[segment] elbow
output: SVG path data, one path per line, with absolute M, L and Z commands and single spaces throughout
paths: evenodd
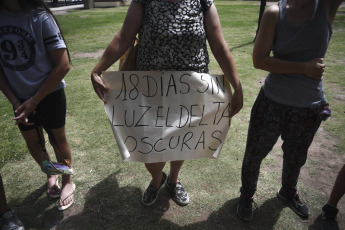
M 253 63 L 254 68 L 258 69 L 259 67 L 258 68 L 259 64 L 258 66 L 258 61 L 253 57 L 252 61 Z
M 70 68 L 71 70 L 70 63 L 69 62 L 68 62 L 64 64 L 61 70 L 62 70 L 64 76 L 65 75 L 70 71 Z
M 253 59 L 253 64 L 254 68 L 259 69 L 260 69 L 260 66 L 258 62 L 254 60 Z
M 65 70 L 67 74 L 70 70 L 71 68 L 71 67 L 69 63 L 65 66 Z
M 259 69 L 263 69 L 263 64 L 262 60 L 254 57 L 253 60 L 253 64 L 254 68 Z

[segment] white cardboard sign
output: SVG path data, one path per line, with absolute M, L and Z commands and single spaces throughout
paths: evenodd
M 223 75 L 213 75 L 193 72 L 175 71 L 109 71 L 103 73 L 104 81 L 109 90 L 105 95 L 107 102 L 105 109 L 122 157 L 123 161 L 137 161 L 147 163 L 204 158 L 218 158 L 224 141 L 231 123 L 230 112 L 231 89 L 227 80 Z

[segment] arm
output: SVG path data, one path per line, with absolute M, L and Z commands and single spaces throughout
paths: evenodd
M 104 52 L 100 60 L 93 69 L 91 73 L 91 79 L 94 89 L 94 90 L 101 100 L 105 103 L 104 93 L 107 89 L 101 77 L 100 76 L 102 72 L 106 70 L 121 57 L 122 54 L 128 49 L 135 37 L 138 32 L 142 20 L 143 14 L 142 4 L 136 2 L 132 2 L 129 7 L 125 20 L 122 27 L 118 33 L 117 33 Z
M 324 0 L 324 7 L 325 7 L 329 22 L 332 24 L 335 18 L 336 14 L 337 11 L 339 7 L 343 0 Z
M 239 79 L 233 58 L 223 36 L 219 19 L 216 8 L 213 3 L 210 8 L 205 13 L 204 23 L 207 39 L 209 43 L 212 52 L 223 72 L 234 89 L 234 93 L 231 102 L 231 112 L 230 116 L 232 117 L 236 114 L 242 109 L 243 105 L 243 95 L 241 83 Z
M 21 104 L 19 99 L 17 97 L 12 91 L 9 86 L 6 78 L 3 71 L 2 67 L 0 65 L 0 89 L 2 92 L 6 97 L 12 105 L 14 109 L 17 109 L 20 105 Z
M 279 74 L 294 73 L 304 74 L 305 75 L 312 78 L 320 79 L 324 70 L 325 65 L 322 63 L 324 59 L 320 58 L 313 59 L 307 62 L 297 62 L 281 60 L 270 56 L 274 40 L 276 27 L 278 23 L 279 17 L 279 10 L 278 5 L 273 5 L 266 10 L 263 16 L 259 31 L 255 43 L 253 51 L 253 61 L 254 67 L 260 69 Z
M 70 68 L 69 60 L 67 52 L 67 49 L 63 48 L 64 49 L 59 49 L 50 51 L 50 55 L 54 64 L 54 66 L 47 78 L 37 92 L 32 97 L 32 99 L 28 99 L 15 110 L 16 115 L 17 115 L 14 119 L 18 125 L 18 123 L 27 123 L 27 116 L 32 112 L 33 112 L 37 105 L 35 102 L 39 102 L 45 98 L 48 94 L 52 92 L 66 75 Z

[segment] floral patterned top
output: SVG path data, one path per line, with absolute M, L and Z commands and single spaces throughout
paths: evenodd
M 137 70 L 162 70 L 185 71 L 193 71 L 201 73 L 208 73 L 209 56 L 207 51 L 206 36 L 204 28 L 204 13 L 212 4 L 214 0 L 181 0 L 176 2 L 172 2 L 165 0 L 132 0 L 142 4 L 144 11 L 143 21 L 139 33 L 139 44 L 137 49 L 136 64 Z

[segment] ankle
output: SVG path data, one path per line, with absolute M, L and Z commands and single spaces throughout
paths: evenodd
M 248 200 L 254 200 L 254 195 L 253 194 L 245 193 L 241 193 L 240 197 L 243 199 Z
M 63 188 L 66 184 L 72 184 L 73 183 L 71 177 L 71 175 L 65 174 L 63 174 L 62 177 L 62 184 Z
M 172 176 L 172 174 L 170 174 L 169 173 L 168 178 L 169 183 L 174 184 L 178 182 L 178 176 Z
M 168 180 L 167 179 L 167 183 L 170 188 L 175 188 L 177 183 L 178 182 L 174 183 L 173 183 Z
M 324 218 L 328 218 L 335 219 L 337 215 L 339 210 L 335 207 L 327 203 L 322 207 L 322 217 Z
M 53 179 L 58 179 L 58 175 L 47 175 L 47 178 L 48 180 Z
M 282 186 L 279 192 L 287 198 L 291 199 L 295 197 L 297 194 L 297 196 L 299 195 L 298 191 L 296 187 Z
M 163 177 L 162 176 L 159 178 L 152 178 L 151 183 L 151 185 L 155 187 L 155 188 L 159 188 L 161 184 L 162 179 Z
M 334 209 L 337 209 L 337 205 L 335 205 L 329 202 L 328 202 L 324 205 L 326 205 Z

